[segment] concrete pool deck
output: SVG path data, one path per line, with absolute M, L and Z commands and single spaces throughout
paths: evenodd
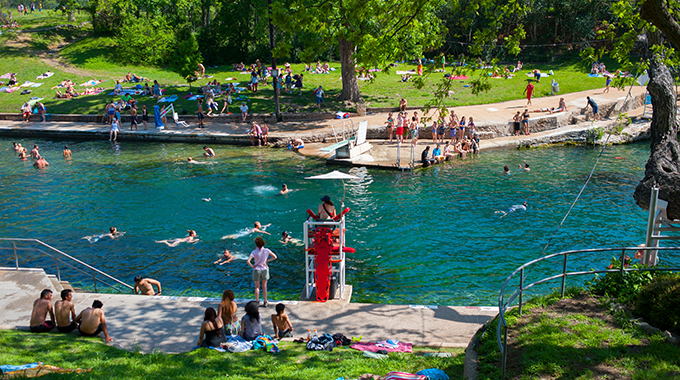
M 283 301 L 294 328 L 295 338 L 306 336 L 307 329 L 316 329 L 320 333 L 342 333 L 349 337 L 362 336 L 364 342 L 394 339 L 420 346 L 437 347 L 466 347 L 479 328 L 498 314 L 498 307 L 480 307 L 349 303 L 341 300 L 334 300 L 325 303 L 302 301 Z M 175 353 L 190 351 L 196 344 L 205 309 L 209 307 L 217 307 L 219 300 L 201 297 L 144 296 L 125 294 L 74 293 L 73 301 L 77 313 L 90 306 L 95 299 L 102 301 L 109 332 L 114 339 L 113 345 L 126 350 L 138 350 L 145 353 L 156 351 Z M 60 285 L 48 277 L 42 269 L 15 268 L 0 268 L 0 329 L 27 329 L 33 303 L 44 288 L 54 290 L 53 303 L 59 300 Z M 259 307 L 265 334 L 273 334 L 269 315 L 275 313 L 274 307 L 277 301 L 273 300 L 268 308 Z M 244 313 L 245 300 L 237 300 L 239 319 Z

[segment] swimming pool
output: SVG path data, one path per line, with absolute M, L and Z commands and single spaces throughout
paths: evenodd
M 267 244 L 280 258 L 271 264 L 270 299 L 298 299 L 304 283 L 302 247 L 277 243 L 283 230 L 300 239 L 306 208 L 316 208 L 322 195 L 329 194 L 338 204 L 342 195 L 341 181 L 310 181 L 303 178 L 331 171 L 325 164 L 281 149 L 213 146 L 218 157 L 204 160 L 201 145 L 127 142 L 115 147 L 105 142 L 0 139 L 0 205 L 0 237 L 37 238 L 130 283 L 136 273 L 161 280 L 164 295 L 217 295 L 229 287 L 240 297 L 252 297 L 250 269 L 244 262 L 252 248 L 255 235 L 243 233 L 257 220 L 270 225 Z M 353 209 L 348 215 L 347 245 L 358 250 L 348 257 L 347 283 L 354 286 L 353 302 L 494 305 L 502 281 L 516 266 L 537 257 L 583 184 L 600 149 L 589 147 L 556 147 L 539 149 L 486 152 L 480 156 L 406 173 L 376 170 L 356 171 L 362 180 L 347 182 L 346 205 Z M 647 142 L 608 148 L 592 181 L 547 252 L 583 248 L 629 246 L 643 242 L 647 214 L 635 205 L 632 194 L 643 173 L 649 150 Z M 11 148 L 13 140 L 30 148 L 36 141 L 51 167 L 36 171 L 29 162 L 18 161 Z M 197 230 L 199 242 L 169 247 L 154 241 L 186 236 L 186 229 Z M 126 233 L 122 238 L 91 243 L 81 238 L 106 232 L 111 225 Z M 223 266 L 212 265 L 225 248 L 232 250 L 239 259 Z M 501 218 L 497 212 L 527 200 L 529 208 Z M 73 159 L 66 161 L 60 155 L 64 143 L 73 150 Z M 610 257 L 591 257 L 593 267 L 608 264 Z M 284 196 L 277 195 L 283 182 L 296 191 Z M 210 163 L 195 165 L 186 163 L 187 156 Z M 524 173 L 517 167 L 527 161 L 532 170 Z M 507 163 L 512 169 L 511 177 L 500 174 Z M 13 265 L 8 258 L 1 265 Z M 234 234 L 243 236 L 222 239 Z

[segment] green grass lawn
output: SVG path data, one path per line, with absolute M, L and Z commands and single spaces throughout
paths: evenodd
M 635 327 L 621 327 L 620 320 L 611 316 L 606 308 L 602 307 L 599 300 L 586 295 L 575 295 L 574 299 L 583 301 L 572 302 L 568 300 L 558 301 L 556 294 L 531 301 L 525 306 L 523 316 L 519 316 L 516 309 L 505 315 L 509 326 L 509 342 L 507 379 L 576 379 L 580 380 L 601 379 L 680 379 L 680 347 L 667 343 L 661 335 L 649 336 Z M 496 327 L 495 322 L 482 340 L 477 349 L 480 359 L 480 379 L 500 379 L 500 354 L 496 339 Z
M 39 361 L 64 368 L 92 368 L 91 372 L 78 375 L 69 375 L 69 378 L 106 379 L 208 379 L 227 378 L 231 379 L 332 380 L 341 377 L 348 379 L 356 378 L 366 372 L 383 376 L 390 371 L 416 372 L 428 368 L 440 368 L 453 379 L 463 379 L 463 349 L 442 349 L 414 348 L 414 354 L 391 353 L 387 360 L 379 360 L 363 357 L 361 352 L 346 348 L 337 348 L 330 352 L 307 351 L 303 345 L 290 342 L 280 343 L 280 354 L 268 354 L 261 350 L 237 354 L 223 353 L 207 349 L 201 349 L 183 354 L 165 354 L 161 353 L 143 354 L 121 350 L 104 344 L 100 338 L 83 338 L 73 334 L 34 334 L 16 331 L 0 331 L 0 363 L 18 365 Z M 450 358 L 424 357 L 423 352 L 450 352 L 454 355 Z M 65 375 L 47 375 L 44 379 L 62 379 Z
M 84 28 L 60 29 L 47 32 L 20 34 L 8 32 L 0 36 L 0 43 L 9 45 L 0 51 L 0 75 L 9 72 L 16 72 L 20 83 L 27 81 L 36 81 L 36 76 L 49 69 L 57 74 L 43 82 L 42 87 L 32 88 L 30 95 L 20 95 L 20 90 L 10 94 L 0 92 L 0 112 L 19 112 L 21 105 L 32 96 L 43 98 L 49 113 L 101 114 L 106 103 L 115 98 L 109 95 L 117 79 L 121 79 L 128 72 L 159 81 L 167 95 L 178 95 L 179 99 L 174 106 L 179 110 L 186 109 L 188 114 L 196 114 L 197 103 L 182 98 L 189 92 L 197 93 L 196 84 L 205 84 L 206 80 L 197 81 L 191 90 L 187 87 L 173 87 L 187 84 L 178 74 L 167 68 L 147 67 L 124 65 L 116 60 L 116 44 L 114 38 L 93 36 L 90 26 Z M 457 80 L 452 83 L 453 94 L 443 101 L 448 106 L 494 103 L 522 98 L 529 70 L 537 68 L 544 72 L 554 71 L 555 75 L 536 83 L 535 97 L 549 96 L 553 78 L 559 82 L 561 92 L 566 93 L 604 87 L 604 78 L 589 78 L 586 71 L 576 59 L 559 63 L 535 65 L 527 64 L 524 71 L 510 79 L 486 79 L 493 85 L 490 91 L 474 96 L 467 85 L 470 80 Z M 396 107 L 401 97 L 407 98 L 410 106 L 423 106 L 431 100 L 438 84 L 443 81 L 443 73 L 432 73 L 424 75 L 424 87 L 419 89 L 411 82 L 402 83 L 397 71 L 415 69 L 414 65 L 403 63 L 387 72 L 376 73 L 376 79 L 369 81 L 359 81 L 360 88 L 368 107 Z M 305 74 L 303 95 L 282 93 L 281 98 L 281 111 L 295 110 L 299 112 L 318 112 L 312 91 L 321 84 L 327 95 L 324 112 L 352 111 L 354 106 L 346 106 L 335 98 L 341 92 L 340 63 L 332 62 L 331 67 L 337 69 L 329 74 Z M 100 85 L 108 90 L 101 94 L 84 96 L 73 99 L 54 99 L 55 90 L 50 89 L 63 80 L 70 79 L 81 84 L 90 79 L 106 80 Z M 258 94 L 246 92 L 250 109 L 254 113 L 270 113 L 274 111 L 272 84 L 265 86 L 261 85 Z M 231 71 L 231 66 L 207 67 L 206 73 L 222 83 L 238 83 L 244 88 L 249 76 Z M 49 11 L 53 16 L 27 16 L 23 23 L 36 27 L 65 22 L 61 14 Z M 54 55 L 47 54 L 46 50 L 60 44 L 69 43 Z M 142 97 L 138 102 L 150 107 L 156 104 L 154 100 Z M 304 65 L 292 64 L 294 73 L 302 72 Z M 481 73 L 466 70 L 465 74 L 472 79 Z M 69 65 L 66 69 L 53 64 L 58 60 Z M 226 81 L 227 77 L 236 77 L 237 80 Z M 230 110 L 238 112 L 236 103 Z M 616 65 L 609 64 L 610 69 L 614 69 Z M 86 87 L 77 87 L 81 92 Z

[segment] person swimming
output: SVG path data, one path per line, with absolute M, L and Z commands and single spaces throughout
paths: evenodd
M 223 265 L 230 262 L 234 260 L 235 257 L 234 257 L 228 249 L 225 249 L 224 252 L 217 261 L 214 262 L 214 264 L 219 265 Z
M 181 243 L 194 243 L 198 241 L 197 237 L 197 233 L 193 230 L 187 230 L 188 234 L 188 236 L 183 238 L 169 239 L 162 240 L 158 241 L 155 242 L 157 243 L 161 243 L 165 244 L 169 247 L 175 247 Z
M 527 207 L 528 205 L 526 201 L 524 201 L 523 204 L 519 205 L 514 205 L 510 207 L 507 211 L 497 211 L 494 213 L 499 214 L 503 214 L 499 217 L 504 217 L 511 213 L 513 213 L 520 210 L 527 211 Z
M 278 193 L 281 195 L 287 194 L 287 193 L 291 191 L 291 189 L 290 191 L 285 183 L 283 184 L 282 185 L 282 190 Z
M 529 171 L 531 170 L 528 163 L 525 163 L 523 167 L 521 164 L 518 164 L 519 168 L 525 171 Z
M 508 176 L 512 175 L 511 174 L 510 169 L 508 165 L 505 165 L 503 169 L 503 174 L 504 174 Z
M 203 162 L 194 160 L 192 157 L 188 157 L 187 163 L 188 162 L 190 164 L 208 164 L 207 162 Z
M 235 239 L 254 233 L 261 233 L 271 235 L 270 233 L 266 232 L 267 227 L 271 226 L 271 223 L 263 226 L 258 220 L 254 224 L 254 228 L 247 228 L 240 231 L 234 234 L 227 235 L 222 237 L 221 239 Z
M 81 239 L 87 240 L 91 243 L 95 243 L 102 239 L 103 238 L 108 237 L 112 239 L 123 236 L 126 233 L 118 231 L 116 227 L 112 226 L 109 231 L 110 232 L 102 234 L 96 235 L 86 236 Z
M 285 231 L 283 231 L 282 234 L 281 240 L 279 240 L 279 242 L 285 245 L 286 244 L 292 240 L 292 237 Z

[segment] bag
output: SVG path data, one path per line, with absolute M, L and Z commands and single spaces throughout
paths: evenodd
M 348 346 L 352 344 L 351 340 L 347 338 L 344 334 L 338 333 L 337 333 L 332 336 L 334 341 L 337 346 Z

